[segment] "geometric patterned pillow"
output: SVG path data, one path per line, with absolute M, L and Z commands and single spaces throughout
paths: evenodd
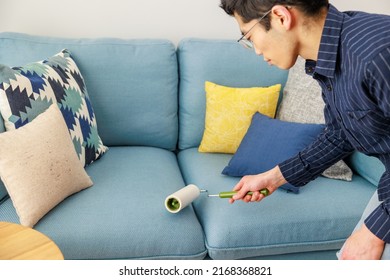
M 20 67 L 15 67 L 11 68 L 4 65 L 0 65 L 0 111 L 3 118 L 6 130 L 14 130 L 30 122 L 37 116 L 46 110 L 53 103 L 57 104 L 66 122 L 72 140 L 79 159 L 84 166 L 88 165 L 102 156 L 107 149 L 103 144 L 101 139 L 98 134 L 96 119 L 88 94 L 84 80 L 78 68 L 69 51 L 64 48 L 61 52 L 46 60 L 28 64 Z

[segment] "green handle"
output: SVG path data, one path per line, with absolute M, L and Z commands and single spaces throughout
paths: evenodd
M 227 192 L 220 192 L 219 195 L 220 198 L 233 198 L 231 197 L 237 193 L 237 191 L 229 191 Z M 265 189 L 260 190 L 260 193 L 264 195 L 264 196 L 268 196 L 269 194 L 269 190 L 265 188 Z M 253 192 L 249 192 L 246 194 L 251 195 L 253 194 Z

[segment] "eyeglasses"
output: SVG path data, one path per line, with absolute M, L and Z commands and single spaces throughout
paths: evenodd
M 248 49 L 252 49 L 254 48 L 253 44 L 251 40 L 246 39 L 246 37 L 250 31 L 268 15 L 272 10 L 267 11 L 262 17 L 260 17 L 254 25 L 244 34 L 242 36 L 237 42 L 241 44 L 244 47 Z

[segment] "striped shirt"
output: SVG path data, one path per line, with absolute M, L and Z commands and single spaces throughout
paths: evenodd
M 324 111 L 326 123 L 326 128 L 316 141 L 293 158 L 285 161 L 279 165 L 281 171 L 287 181 L 296 186 L 302 186 L 318 176 L 328 167 L 356 150 L 365 154 L 379 158 L 385 166 L 386 170 L 382 176 L 378 186 L 378 197 L 381 203 L 365 220 L 366 226 L 378 237 L 390 244 L 390 16 L 369 14 L 361 12 L 339 12 L 334 6 L 330 5 L 322 35 L 317 61 L 306 60 L 306 72 L 319 82 L 322 89 L 322 95 L 326 105 Z

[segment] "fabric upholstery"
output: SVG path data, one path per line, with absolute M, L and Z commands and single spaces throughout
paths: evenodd
M 354 171 L 361 176 L 374 185 L 378 186 L 380 180 L 382 176 L 385 171 L 385 167 L 383 163 L 376 157 L 368 156 L 362 153 L 356 151 L 348 158 L 348 163 Z
M 343 181 L 320 177 L 300 189 L 300 194 L 296 195 L 279 189 L 260 203 L 245 203 L 238 201 L 231 205 L 224 199 L 202 196 L 193 202 L 194 207 L 204 230 L 206 244 L 210 257 L 214 259 L 226 259 L 245 258 L 267 256 L 271 259 L 273 255 L 334 250 L 339 249 L 356 224 L 364 208 L 375 190 L 375 186 L 370 184 L 360 176 L 355 174 L 352 182 Z M 207 189 L 209 194 L 215 194 L 222 191 L 230 191 L 240 179 L 222 175 L 218 172 L 223 169 L 233 155 L 219 154 L 199 153 L 196 148 L 181 151 L 178 156 L 180 166 L 186 182 L 195 184 L 201 188 Z
M 168 213 L 164 206 L 164 200 L 170 194 L 185 186 L 177 162 L 175 154 L 169 151 L 158 148 L 148 147 L 110 147 L 109 151 L 100 159 L 85 169 L 94 182 L 94 186 L 66 199 L 47 215 L 36 225 L 35 229 L 49 236 L 60 248 L 66 259 L 97 259 L 203 259 L 206 254 L 202 229 L 192 207 L 188 206 L 177 214 Z M 0 219 L 17 223 L 17 215 L 9 199 L 0 205 Z
M 167 40 L 149 39 L 120 39 L 108 38 L 86 39 L 74 39 L 36 36 L 14 33 L 0 33 L 0 40 L 1 49 L 0 56 L 0 62 L 6 65 L 17 66 L 47 58 L 65 48 L 70 50 L 82 74 L 90 96 L 90 100 L 95 113 L 101 139 L 106 146 L 130 145 L 153 146 L 172 150 L 176 149 L 178 130 L 178 118 L 177 114 L 178 102 L 178 70 L 176 54 L 174 45 Z
M 236 41 L 230 40 L 185 39 L 181 41 L 178 47 L 178 53 L 180 76 L 179 99 L 179 117 L 180 123 L 179 148 L 180 150 L 199 146 L 203 136 L 205 122 L 206 100 L 204 85 L 205 81 L 211 81 L 217 84 L 229 87 L 265 87 L 281 83 L 283 87 L 287 78 L 287 71 L 281 70 L 275 67 L 270 67 L 252 51 L 247 50 L 240 46 Z

